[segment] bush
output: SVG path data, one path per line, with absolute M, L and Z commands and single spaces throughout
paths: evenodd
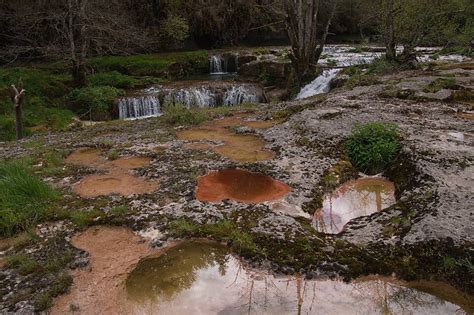
M 402 66 L 398 63 L 395 61 L 391 61 L 383 57 L 379 57 L 381 58 L 377 58 L 369 65 L 368 70 L 368 74 L 388 74 L 402 70 Z
M 439 78 L 429 84 L 424 90 L 424 92 L 429 93 L 435 93 L 443 89 L 449 89 L 456 90 L 458 86 L 455 78 Z
M 17 82 L 21 78 L 27 91 L 23 107 L 24 135 L 29 135 L 31 132 L 28 127 L 42 126 L 40 129 L 51 129 L 55 130 L 65 128 L 71 121 L 74 114 L 70 111 L 59 107 L 64 103 L 64 96 L 70 92 L 69 84 L 71 79 L 68 74 L 57 74 L 45 69 L 26 68 L 18 67 L 16 68 L 10 68 L 0 69 L 0 87 L 5 87 L 0 89 L 0 141 L 6 141 L 15 139 L 14 120 L 14 112 L 13 105 L 10 99 L 10 85 Z
M 0 236 L 9 236 L 16 232 L 26 230 L 33 225 L 45 219 L 50 202 L 56 199 L 58 195 L 55 190 L 31 174 L 30 168 L 23 162 L 14 161 L 12 162 L 3 162 L 0 166 Z
M 150 55 L 118 56 L 112 56 L 96 57 L 89 61 L 90 65 L 100 72 L 117 71 L 125 75 L 142 76 L 162 76 L 170 66 L 178 62 L 188 62 L 192 66 L 199 68 L 205 65 L 205 68 L 208 69 L 208 51 L 199 50 L 201 51 L 181 52 L 169 53 Z
M 394 124 L 376 123 L 370 123 L 362 125 L 356 125 L 351 136 L 346 143 L 346 152 L 353 165 L 363 172 L 372 175 L 382 172 L 395 158 L 400 148 L 398 127 Z
M 31 274 L 32 273 L 38 271 L 40 267 L 38 263 L 34 260 L 26 256 L 22 255 L 15 255 L 11 256 L 7 256 L 5 260 L 6 262 L 6 267 L 9 268 L 13 268 L 18 269 L 19 273 L 23 275 Z
M 7 141 L 14 140 L 16 136 L 15 118 L 11 116 L 0 116 L 0 141 Z
M 100 73 L 93 75 L 89 78 L 89 82 L 91 86 L 95 87 L 102 86 L 109 86 L 122 89 L 129 89 L 135 87 L 140 83 L 135 78 L 122 74 L 116 71 L 111 71 L 113 72 Z
M 84 114 L 90 110 L 94 120 L 106 120 L 111 118 L 111 114 L 114 103 L 117 97 L 124 95 L 124 91 L 110 86 L 104 86 L 102 87 L 89 87 L 73 90 L 70 95 L 70 99 L 74 106 L 76 111 L 79 110 Z
M 170 104 L 164 107 L 163 112 L 164 113 L 163 118 L 166 123 L 170 125 L 197 125 L 202 123 L 208 120 L 208 116 L 204 110 L 194 109 L 195 110 L 189 109 L 181 104 Z

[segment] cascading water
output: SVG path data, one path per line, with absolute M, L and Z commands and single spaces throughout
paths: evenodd
M 218 55 L 213 55 L 215 56 L 211 56 L 210 65 L 210 73 L 213 74 L 222 74 L 226 73 L 225 59 L 222 56 Z
M 196 107 L 201 107 L 199 108 L 208 107 L 215 107 L 217 104 L 216 95 L 210 89 L 202 87 L 203 88 L 198 88 L 182 89 L 175 91 L 171 91 L 165 95 L 164 100 L 164 104 L 184 104 L 187 108 Z
M 297 95 L 296 99 L 302 99 L 321 94 L 329 92 L 330 88 L 330 84 L 331 80 L 335 78 L 342 69 L 332 69 L 328 70 L 324 70 L 322 74 L 313 81 L 301 89 L 300 93 Z
M 340 68 L 356 65 L 366 64 L 372 62 L 375 58 L 379 57 L 382 53 L 372 52 L 365 52 L 357 53 L 351 52 L 352 48 L 345 46 L 337 46 L 333 47 L 329 46 L 324 49 L 324 54 L 330 57 L 322 58 L 321 63 L 328 65 L 334 63 L 338 68 L 324 70 L 322 74 L 310 83 L 302 88 L 296 99 L 302 99 L 329 92 L 330 88 L 330 83 L 342 69 Z
M 159 99 L 155 96 L 141 96 L 137 97 L 133 97 L 125 98 L 120 99 L 118 105 L 119 111 L 119 115 L 120 119 L 127 120 L 139 119 L 159 116 L 161 113 L 160 107 L 160 103 Z
M 226 92 L 224 96 L 223 105 L 227 106 L 240 105 L 246 103 L 257 103 L 259 100 L 258 96 L 254 93 L 251 92 L 247 87 L 243 86 L 233 86 L 231 89 Z

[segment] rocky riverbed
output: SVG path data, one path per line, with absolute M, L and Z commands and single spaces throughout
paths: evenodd
M 60 172 L 53 174 L 40 173 L 44 180 L 57 188 L 63 195 L 57 211 L 91 213 L 93 218 L 82 226 L 67 218 L 42 224 L 35 229 L 38 238 L 21 246 L 7 246 L 2 255 L 27 255 L 40 262 L 45 261 L 55 253 L 67 250 L 72 256 L 66 268 L 88 268 L 89 260 L 84 248 L 75 248 L 74 235 L 89 225 L 118 225 L 129 228 L 146 239 L 150 247 L 160 248 L 179 239 L 207 238 L 227 243 L 233 251 L 254 268 L 262 268 L 277 274 L 300 274 L 308 279 L 323 277 L 336 277 L 348 280 L 371 274 L 395 275 L 404 280 L 424 279 L 444 281 L 464 292 L 468 296 L 474 294 L 473 244 L 474 240 L 474 125 L 472 120 L 474 77 L 472 62 L 382 76 L 373 85 L 337 88 L 328 94 L 298 101 L 262 105 L 239 116 L 246 121 L 267 121 L 264 125 L 248 123 L 230 124 L 225 135 L 239 141 L 234 135 L 251 135 L 264 143 L 263 150 L 275 152 L 272 159 L 231 160 L 233 155 L 220 155 L 217 149 L 226 139 L 203 137 L 202 146 L 190 145 L 197 140 L 179 136 L 185 127 L 169 127 L 159 118 L 135 121 L 118 121 L 90 126 L 79 126 L 70 131 L 38 136 L 16 143 L 0 143 L 0 159 L 15 159 L 27 156 L 38 158 L 38 171 L 45 152 L 62 150 L 70 153 L 87 148 L 99 149 L 104 158 L 112 149 L 122 159 L 141 157 L 151 162 L 135 167 L 119 168 L 122 175 L 157 184 L 152 188 L 134 192 L 131 188 L 108 197 L 93 193 L 83 198 L 73 190 L 78 185 L 86 185 L 88 176 L 99 176 L 105 171 L 91 161 L 90 165 L 65 163 Z M 396 161 L 383 175 L 395 184 L 397 202 L 389 208 L 371 215 L 351 220 L 339 235 L 327 235 L 316 231 L 311 225 L 311 217 L 322 205 L 325 193 L 349 180 L 359 176 L 344 155 L 343 144 L 356 124 L 373 121 L 394 122 L 401 128 L 403 139 L 403 147 Z M 196 196 L 198 179 L 214 171 L 236 168 L 268 176 L 289 186 L 290 192 L 277 200 L 249 203 L 226 200 L 213 203 L 197 201 Z M 23 275 L 19 270 L 2 268 L 0 272 L 0 312 L 32 312 L 40 296 L 49 290 L 54 283 L 54 276 L 41 273 Z M 440 77 L 456 81 L 450 88 L 430 89 Z M 471 298 L 464 310 L 468 313 L 474 310 Z M 148 251 L 140 248 L 140 255 Z

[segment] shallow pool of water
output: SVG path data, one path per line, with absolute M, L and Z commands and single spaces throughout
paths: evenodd
M 348 284 L 341 281 L 323 280 L 305 280 L 301 277 L 278 277 L 248 268 L 230 253 L 227 247 L 210 243 L 189 242 L 170 249 L 161 256 L 143 259 L 129 275 L 126 281 L 127 299 L 132 313 L 139 314 L 431 314 L 464 314 L 459 306 L 427 293 L 392 282 L 387 279 L 370 278 Z
M 363 216 L 367 216 L 380 211 L 392 205 L 396 202 L 395 195 L 395 188 L 393 183 L 382 178 L 374 177 L 366 177 L 359 179 L 350 181 L 341 186 L 333 192 L 325 195 L 322 209 L 317 209 L 313 218 L 313 226 L 320 232 L 331 234 L 336 234 L 341 232 L 349 221 L 355 218 Z
M 219 202 L 223 200 L 228 199 L 246 203 L 257 203 L 276 200 L 281 198 L 288 194 L 292 189 L 284 183 L 263 174 L 253 173 L 248 171 L 236 169 L 225 169 L 223 170 L 210 172 L 209 174 L 198 179 L 198 185 L 196 194 L 196 198 L 201 201 L 215 202 Z

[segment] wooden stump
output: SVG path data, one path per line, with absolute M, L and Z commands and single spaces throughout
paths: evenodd
M 16 121 L 16 139 L 19 140 L 23 138 L 22 117 L 22 105 L 26 91 L 23 87 L 23 82 L 22 84 L 21 78 L 18 83 L 18 88 L 14 85 L 11 86 L 13 91 L 12 98 L 13 104 L 14 102 Z

